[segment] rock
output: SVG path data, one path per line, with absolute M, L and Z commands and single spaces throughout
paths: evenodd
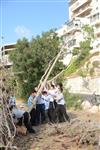
M 89 112 L 93 113 L 97 113 L 99 111 L 98 106 L 94 106 L 96 105 L 92 106 L 89 110 Z
M 81 105 L 83 110 L 88 110 L 92 107 L 89 101 L 84 101 L 84 103 L 83 101 Z
M 100 105 L 99 103 L 98 110 L 100 113 Z
M 24 126 L 16 126 L 16 130 L 17 134 L 19 134 L 26 135 L 27 131 L 26 127 Z

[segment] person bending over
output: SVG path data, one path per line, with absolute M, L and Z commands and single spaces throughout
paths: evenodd
M 35 133 L 35 130 L 33 129 L 31 124 L 30 121 L 29 113 L 23 110 L 18 109 L 12 102 L 10 106 L 9 104 L 9 107 L 11 111 L 14 123 L 16 124 L 14 125 L 22 126 L 24 124 L 27 129 L 29 133 Z

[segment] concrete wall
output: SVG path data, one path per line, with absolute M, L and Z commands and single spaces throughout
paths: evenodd
M 77 76 L 79 77 L 69 78 L 67 79 L 64 84 L 65 84 L 65 88 L 69 88 L 70 92 L 75 93 L 84 93 L 82 94 L 86 93 L 84 94 L 89 93 L 87 94 L 91 93 L 90 94 L 94 92 L 98 94 L 100 94 L 100 77 L 90 78 L 92 77 L 82 78 L 81 76 Z

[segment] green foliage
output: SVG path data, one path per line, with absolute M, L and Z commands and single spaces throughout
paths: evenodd
M 75 72 L 78 67 L 78 63 L 76 63 L 76 58 L 71 64 L 68 69 L 67 68 L 64 72 L 64 76 L 68 76 L 73 73 Z
M 79 95 L 77 94 L 73 94 L 69 93 L 68 89 L 67 89 L 64 91 L 64 95 L 67 107 L 67 108 L 71 109 L 70 108 L 76 109 L 80 109 L 81 107 L 82 100 L 81 99 Z
M 94 68 L 92 67 L 89 72 L 92 77 L 94 73 Z
M 73 56 L 76 55 L 78 55 L 80 51 L 80 49 L 78 48 L 74 48 L 72 54 L 73 52 Z
M 18 40 L 16 46 L 16 50 L 11 53 L 10 57 L 13 62 L 13 70 L 16 72 L 18 72 L 17 77 L 20 89 L 21 96 L 24 97 L 28 96 L 35 86 L 37 86 L 41 77 L 44 73 L 50 61 L 57 55 L 60 50 L 59 46 L 60 42 L 60 40 L 56 33 L 52 30 L 50 31 L 42 34 L 42 35 L 32 39 L 30 42 L 25 38 L 21 39 L 23 40 Z M 51 76 L 54 76 L 62 70 L 64 66 L 63 66 L 61 62 L 57 62 L 51 74 Z
M 86 78 L 87 73 L 88 72 L 84 69 L 80 69 L 79 71 L 79 75 L 84 78 L 85 76 Z
M 84 60 L 87 58 L 88 58 L 90 50 L 93 49 L 91 47 L 91 43 L 94 37 L 94 32 L 93 28 L 88 25 L 86 25 L 82 27 L 84 34 L 86 35 L 85 40 L 81 41 L 80 43 L 80 47 L 79 48 L 75 48 L 73 51 L 73 55 L 77 55 L 77 56 L 74 60 L 70 66 L 66 71 L 65 69 L 65 76 L 68 75 L 69 75 L 75 72 L 84 64 Z
M 100 63 L 99 61 L 94 61 L 92 64 L 94 68 L 98 68 L 100 68 L 100 67 L 99 67 Z
M 83 31 L 86 36 L 86 40 L 87 39 L 91 41 L 93 39 L 95 39 L 94 32 L 94 31 L 93 27 L 88 24 L 86 26 L 85 24 L 82 28 Z

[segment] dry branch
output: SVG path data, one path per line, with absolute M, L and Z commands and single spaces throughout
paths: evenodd
M 13 148 L 13 143 L 16 132 L 16 130 L 15 126 L 13 122 L 12 116 L 8 106 L 7 100 L 8 94 L 6 91 L 7 91 L 7 69 L 5 67 L 6 64 L 2 63 L 1 66 L 2 64 L 2 69 L 0 71 L 1 74 L 0 75 L 1 75 L 0 80 L 0 148 L 7 150 L 11 150 L 16 148 L 14 146 Z

